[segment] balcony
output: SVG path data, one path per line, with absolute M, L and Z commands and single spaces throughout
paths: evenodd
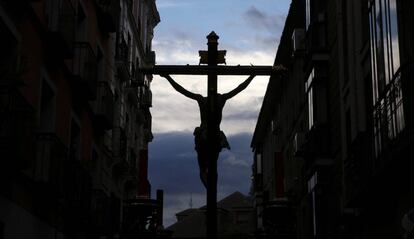
M 144 109 L 145 114 L 144 112 L 145 117 L 144 128 L 149 129 L 151 132 L 152 126 L 152 115 L 149 109 Z
M 140 103 L 141 107 L 146 108 L 152 107 L 152 94 L 151 90 L 147 87 L 146 86 L 142 86 L 141 88 L 140 86 Z
M 136 67 L 134 63 L 132 62 L 128 62 L 128 69 L 127 67 L 128 78 L 126 86 L 128 88 L 132 88 L 136 89 L 141 86 L 144 86 L 145 82 L 145 75 L 136 70 Z
M 144 74 L 140 73 L 139 72 L 134 70 L 134 73 L 130 79 L 130 84 L 129 82 L 128 87 L 137 88 L 141 86 L 144 86 L 145 82 L 145 78 Z
M 401 73 L 399 70 L 392 80 L 383 91 L 374 107 L 373 117 L 374 123 L 374 145 L 375 159 L 372 165 L 374 172 L 386 167 L 387 161 L 391 158 L 386 156 L 394 146 L 399 136 L 405 128 L 405 123 L 401 77 Z
M 106 33 L 107 34 L 116 32 L 119 20 L 120 6 L 120 1 L 108 0 L 98 0 L 96 1 L 95 1 L 97 5 L 97 15 L 98 25 L 102 32 Z
M 63 59 L 67 59 L 73 57 L 73 45 L 75 30 L 75 10 L 72 4 L 72 0 L 46 0 L 46 15 L 48 35 L 47 42 L 48 46 L 50 46 L 50 53 L 53 55 Z
M 30 157 L 34 154 L 34 140 L 33 133 L 35 118 L 34 110 L 20 93 L 16 87 L 12 86 L 12 82 L 2 81 L 0 79 L 0 154 L 2 158 L 2 162 L 1 171 L 4 175 L 10 173 L 15 173 L 15 170 L 26 169 L 31 167 Z
M 114 103 L 113 94 L 109 85 L 107 82 L 102 81 L 97 83 L 97 99 L 93 102 L 92 106 L 95 116 L 94 118 L 97 126 L 105 130 L 111 129 L 113 126 L 113 117 Z
M 268 202 L 263 205 L 263 224 L 265 231 L 266 235 L 270 238 L 294 238 L 295 232 L 295 216 L 296 212 L 294 208 L 290 205 L 288 201 L 284 200 L 280 200 L 276 201 L 272 201 Z
M 106 193 L 101 190 L 94 190 L 92 195 L 93 195 L 92 203 L 93 205 L 91 221 L 95 230 L 94 232 L 99 235 L 101 235 L 105 234 L 110 226 L 111 222 L 111 218 L 107 216 L 110 215 L 110 200 L 111 198 L 106 195 Z
M 129 81 L 131 74 L 131 64 L 129 61 L 129 51 L 128 46 L 123 38 L 121 38 L 117 44 L 116 47 L 115 59 L 115 63 L 117 67 L 117 73 L 119 78 L 121 82 Z
M 41 0 L 3 0 L 3 2 L 6 2 L 8 4 L 16 4 L 14 5 L 29 3 L 35 2 L 39 2 Z
M 329 130 L 326 124 L 321 124 L 319 125 L 315 125 L 306 133 L 305 138 L 302 149 L 303 149 L 303 153 L 305 157 L 321 157 L 328 156 L 329 154 Z
M 263 189 L 263 175 L 260 173 L 254 175 L 254 188 L 256 192 L 261 192 Z
M 151 129 L 146 128 L 142 131 L 144 131 L 144 141 L 148 143 L 148 142 L 152 142 L 152 141 L 154 137 L 152 133 Z
M 162 224 L 162 206 L 162 201 L 153 199 L 145 198 L 137 198 L 135 199 L 129 199 L 124 202 L 123 229 L 123 234 L 128 238 L 155 238 L 156 233 L 159 228 L 158 224 Z
M 67 156 L 67 148 L 59 138 L 53 133 L 38 133 L 36 136 L 36 159 L 35 164 L 33 168 L 33 178 L 36 182 L 43 183 L 49 186 L 49 188 L 56 190 L 59 193 L 63 193 L 63 163 Z
M 359 133 L 352 143 L 348 150 L 347 157 L 344 161 L 344 165 L 343 169 L 344 175 L 344 187 L 345 191 L 344 203 L 348 206 L 352 206 L 361 202 L 361 201 L 367 194 L 366 186 L 371 176 L 371 170 L 370 165 L 372 157 L 371 147 L 370 146 L 372 142 L 368 133 Z
M 1 2 L 2 6 L 6 8 L 8 12 L 12 15 L 17 16 L 25 14 L 26 11 L 22 11 L 24 10 L 32 8 L 31 3 L 39 2 L 41 0 L 2 0 Z
M 81 164 L 80 161 L 70 160 L 63 160 L 63 172 L 64 204 L 63 212 L 65 224 L 69 230 L 80 229 L 80 227 L 87 227 L 87 224 L 90 220 L 90 209 L 92 193 L 91 191 L 92 187 L 92 180 L 90 176 Z
M 325 17 L 324 13 L 319 13 L 312 21 L 308 27 L 306 31 L 306 37 L 305 44 L 308 54 L 312 54 L 320 52 L 326 52 L 327 45 L 327 41 L 326 26 Z
M 113 130 L 112 131 L 112 142 L 114 142 L 112 152 L 113 150 L 113 156 L 119 163 L 120 159 L 125 159 L 127 154 L 127 137 L 126 132 L 124 128 L 119 126 L 114 126 Z
M 303 150 L 300 156 L 305 159 L 305 166 L 304 164 L 305 169 L 308 173 L 312 173 L 320 169 L 327 169 L 333 166 L 333 161 L 330 154 L 329 130 L 326 124 L 321 124 L 319 125 L 315 125 L 306 133 L 305 138 L 305 142 L 303 146 Z
M 136 87 L 133 87 L 129 84 L 128 84 L 125 91 L 127 96 L 127 98 L 130 103 L 136 107 L 138 106 L 139 100 L 138 95 L 138 91 Z
M 150 51 L 146 54 L 145 59 L 145 61 L 147 65 L 151 66 L 155 65 L 156 60 L 156 56 L 155 51 Z
M 76 42 L 74 50 L 75 53 L 73 61 L 73 73 L 75 81 L 75 85 L 78 91 L 82 93 L 87 99 L 91 100 L 96 99 L 97 91 L 97 59 L 92 48 L 88 42 Z

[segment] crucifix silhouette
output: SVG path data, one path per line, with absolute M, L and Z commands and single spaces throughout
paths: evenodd
M 145 74 L 157 74 L 167 79 L 174 89 L 185 96 L 189 98 L 197 101 L 200 111 L 201 125 L 194 130 L 195 142 L 195 148 L 197 152 L 201 180 L 207 189 L 207 239 L 217 239 L 217 161 L 219 154 L 223 148 L 230 148 L 225 135 L 220 129 L 220 125 L 222 118 L 222 111 L 226 101 L 239 93 L 246 88 L 255 76 L 260 75 L 270 75 L 286 70 L 281 66 L 237 66 L 217 65 L 225 63 L 226 50 L 222 50 L 218 51 L 218 42 L 219 36 L 213 31 L 207 37 L 208 51 L 199 51 L 200 59 L 200 65 L 186 65 L 182 66 L 170 65 L 157 65 L 149 67 L 140 68 L 140 71 Z M 188 91 L 173 80 L 170 75 L 208 75 L 207 97 Z M 217 75 L 250 75 L 247 79 L 237 87 L 228 93 L 222 94 L 217 93 Z

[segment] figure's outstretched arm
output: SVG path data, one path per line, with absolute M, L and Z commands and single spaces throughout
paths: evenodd
M 193 99 L 193 100 L 197 100 L 201 97 L 203 97 L 199 94 L 196 94 L 189 91 L 184 88 L 176 82 L 169 76 L 171 75 L 159 75 L 162 77 L 166 78 L 175 90 L 187 97 Z
M 255 76 L 256 75 L 250 75 L 246 80 L 237 87 L 231 91 L 225 94 L 223 94 L 223 96 L 226 100 L 231 98 L 238 94 L 239 93 L 247 87 Z

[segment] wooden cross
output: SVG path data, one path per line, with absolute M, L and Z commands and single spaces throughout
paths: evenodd
M 207 136 L 208 152 L 207 199 L 207 239 L 217 239 L 217 159 L 221 148 L 218 147 L 220 128 L 220 122 L 216 122 L 218 118 L 216 106 L 217 98 L 217 75 L 270 75 L 281 69 L 270 66 L 237 66 L 217 65 L 220 64 L 225 64 L 225 57 L 226 51 L 218 51 L 218 42 L 219 36 L 213 31 L 207 36 L 208 42 L 208 51 L 199 51 L 200 59 L 200 65 L 186 65 L 182 66 L 172 65 L 157 65 L 138 69 L 145 74 L 170 75 L 208 75 L 208 80 L 207 105 L 208 109 L 207 114 Z

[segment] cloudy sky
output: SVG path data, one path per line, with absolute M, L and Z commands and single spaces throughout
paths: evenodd
M 219 50 L 227 50 L 226 60 L 228 65 L 272 65 L 290 2 L 289 0 L 156 0 L 157 5 L 162 21 L 156 28 L 153 47 L 157 55 L 157 64 L 199 64 L 198 50 L 207 50 L 206 37 L 213 30 L 219 35 Z M 156 189 L 163 189 L 165 193 L 164 197 L 165 227 L 175 222 L 175 213 L 190 207 L 199 207 L 205 204 L 206 192 L 200 181 L 192 132 L 200 123 L 197 103 L 175 92 L 166 80 L 155 76 L 152 84 L 153 100 L 152 114 L 154 139 L 149 148 L 149 178 L 152 185 L 153 194 Z M 269 77 L 256 77 L 246 90 L 227 102 L 223 112 L 221 127 L 227 136 L 232 149 L 222 151 L 218 164 L 218 200 L 237 190 L 247 195 L 250 187 L 252 157 L 250 143 Z M 184 76 L 172 76 L 185 88 L 194 92 L 206 95 L 206 77 Z M 247 77 L 227 77 L 218 77 L 218 93 L 225 93 L 236 87 Z

